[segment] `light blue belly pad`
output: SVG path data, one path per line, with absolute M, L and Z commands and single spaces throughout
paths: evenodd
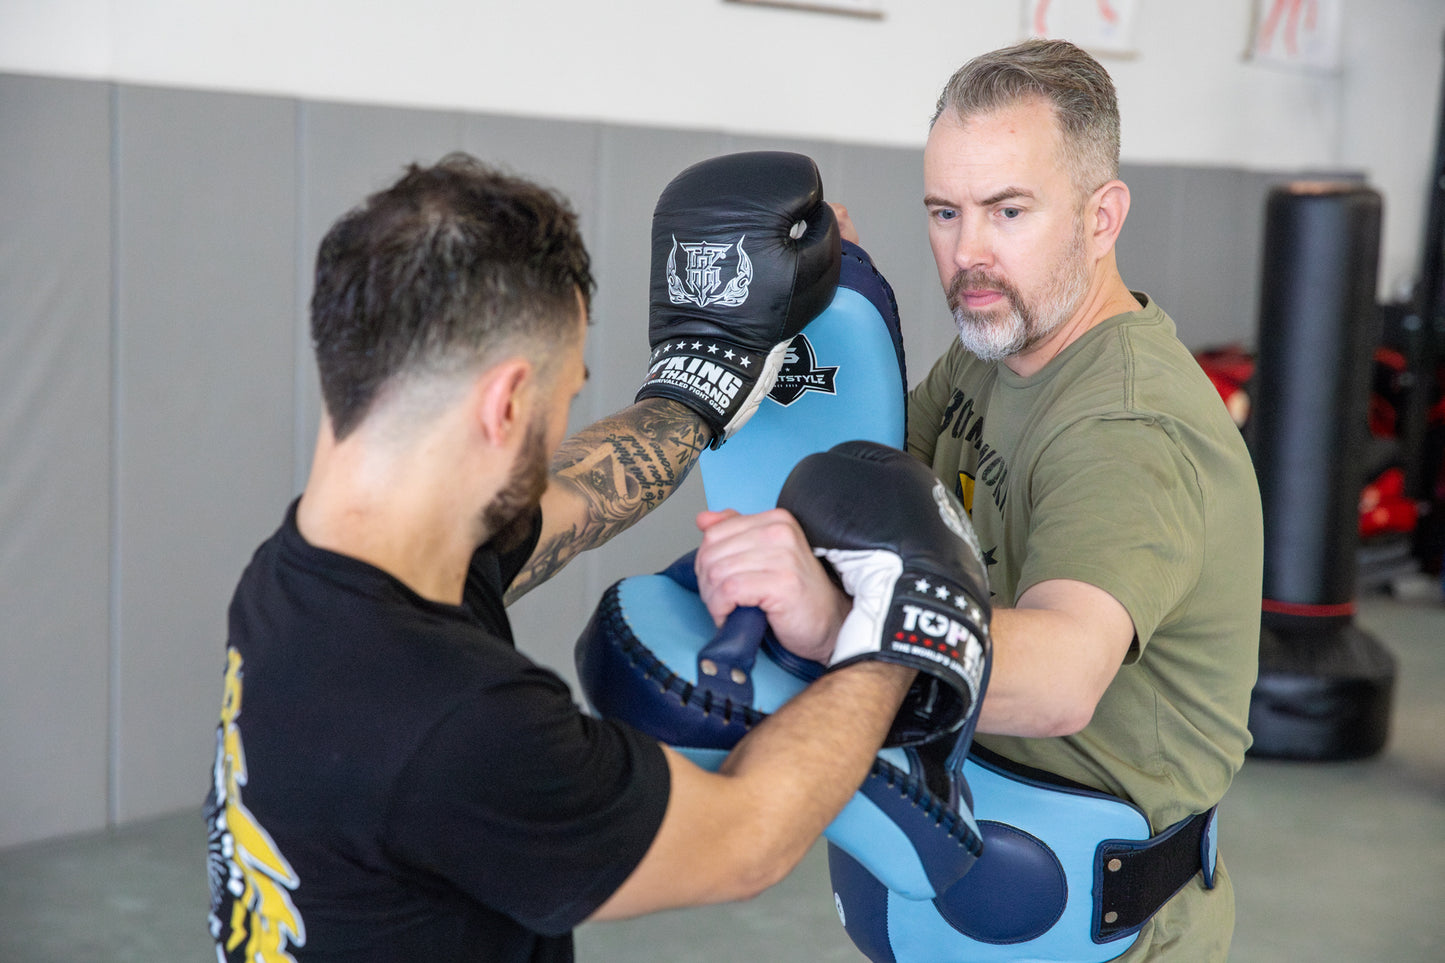
M 936 900 L 914 900 L 883 885 L 861 861 L 830 850 L 830 868 L 838 912 L 853 941 L 871 960 L 892 963 L 1003 963 L 1007 961 L 1058 961 L 1062 963 L 1099 963 L 1117 958 L 1137 940 L 1137 929 L 1109 942 L 1095 942 L 1096 849 L 1104 839 L 1143 840 L 1151 836 L 1146 818 L 1133 806 L 1102 794 L 1079 793 L 1031 784 L 970 757 L 963 768 L 984 842 L 983 854 L 957 886 Z

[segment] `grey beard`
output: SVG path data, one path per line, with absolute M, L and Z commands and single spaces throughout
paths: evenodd
M 960 341 L 965 348 L 981 360 L 988 362 L 996 362 L 1024 350 L 1029 339 L 1030 321 L 1023 316 L 1016 302 L 1010 300 L 1008 313 L 1001 319 L 986 319 L 960 306 L 953 307 L 953 314 Z
M 1036 305 L 1029 305 L 1013 285 L 982 272 L 959 271 L 950 282 L 947 296 L 962 346 L 984 361 L 993 362 L 1028 351 L 1046 339 L 1071 318 L 1084 298 L 1089 284 L 1089 275 L 1084 262 L 1083 236 L 1078 234 L 1067 258 L 1060 266 L 1060 272 L 1042 293 Z M 1002 317 L 971 311 L 961 301 L 961 291 L 980 286 L 995 287 L 1004 297 L 1009 309 Z

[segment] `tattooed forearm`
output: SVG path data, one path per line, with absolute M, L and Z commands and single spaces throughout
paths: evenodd
M 659 400 L 649 400 L 634 405 L 577 433 L 561 445 L 552 463 L 553 480 L 568 487 L 588 504 L 587 523 L 577 534 L 579 551 L 600 545 L 641 518 L 667 498 L 681 484 L 710 440 L 709 432 L 698 417 L 680 404 Z
M 700 418 L 681 404 L 650 398 L 585 428 L 563 442 L 553 460 L 551 483 L 565 490 L 576 507 L 575 519 L 544 535 L 527 568 L 516 578 L 507 594 L 508 603 L 551 576 L 577 554 L 607 542 L 660 504 L 681 484 L 712 437 Z

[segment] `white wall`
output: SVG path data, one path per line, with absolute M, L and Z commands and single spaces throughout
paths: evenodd
M 536 116 L 768 134 L 901 146 L 920 145 L 936 93 L 952 70 L 970 55 L 1018 40 L 1021 20 L 1018 0 L 882 0 L 885 17 L 875 20 L 706 0 L 257 0 L 199 3 L 192 0 L 0 0 L 0 70 L 382 104 L 446 107 Z M 1396 296 L 1416 275 L 1439 97 L 1445 6 L 1440 0 L 1345 0 L 1344 68 L 1334 76 L 1288 72 L 1244 60 L 1255 0 L 1138 0 L 1137 55 L 1105 60 L 1121 90 L 1125 161 L 1233 165 L 1263 169 L 1358 167 L 1386 197 L 1385 239 L 1380 276 L 1383 296 Z

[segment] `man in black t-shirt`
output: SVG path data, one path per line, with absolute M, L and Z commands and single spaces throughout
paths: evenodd
M 860 784 L 915 673 L 875 660 L 825 675 L 744 739 L 718 774 L 705 771 L 628 727 L 582 715 L 561 679 L 515 650 L 504 602 L 549 577 L 572 556 L 628 527 L 676 488 L 701 450 L 737 425 L 700 414 L 694 401 L 654 393 L 562 443 L 570 402 L 586 380 L 583 352 L 593 280 L 573 216 L 559 197 L 456 155 L 431 168 L 416 168 L 337 222 L 320 246 L 311 323 L 325 406 L 308 485 L 246 569 L 230 609 L 224 692 L 209 802 L 211 930 L 219 961 L 569 960 L 572 928 L 581 922 L 751 896 L 786 875 Z M 716 375 L 708 399 L 751 389 L 744 375 Z M 703 528 L 727 527 L 728 517 L 706 513 Z M 831 587 L 793 586 L 831 601 Z

